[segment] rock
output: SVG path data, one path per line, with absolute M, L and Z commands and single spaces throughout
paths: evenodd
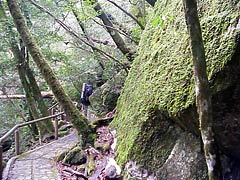
M 53 133 L 49 133 L 45 134 L 42 138 L 42 142 L 49 142 L 53 140 L 55 139 L 53 138 L 55 138 Z
M 66 155 L 63 160 L 64 163 L 75 165 L 80 165 L 86 163 L 87 159 L 87 156 L 85 152 L 78 146 L 74 148 L 69 151 Z
M 5 168 L 7 163 L 6 163 L 3 159 L 2 164 L 3 170 Z
M 134 59 L 131 69 L 122 89 L 122 93 L 117 104 L 117 112 L 113 121 L 109 124 L 113 129 L 117 129 L 117 138 L 118 144 L 117 148 L 118 160 L 118 164 L 122 165 L 130 159 L 134 161 L 142 168 L 146 168 L 148 171 L 157 173 L 160 177 L 175 177 L 182 173 L 185 176 L 199 176 L 198 172 L 196 168 L 204 169 L 206 164 L 196 164 L 192 161 L 198 162 L 199 156 L 194 153 L 197 149 L 189 149 L 183 144 L 189 144 L 187 140 L 179 139 L 186 132 L 191 133 L 196 137 L 200 137 L 198 119 L 195 100 L 195 89 L 192 59 L 192 55 L 190 49 L 189 35 L 185 21 L 182 2 L 171 0 L 166 3 L 163 1 L 157 1 L 152 12 L 148 17 L 150 18 L 142 35 L 137 54 L 139 55 Z M 213 98 L 213 111 L 214 131 L 218 146 L 223 153 L 236 159 L 240 159 L 240 105 L 240 87 L 240 65 L 239 61 L 240 47 L 239 34 L 237 23 L 239 20 L 239 7 L 231 1 L 222 1 L 218 0 L 214 1 L 207 0 L 205 1 L 199 1 L 198 6 L 207 61 L 207 71 Z M 173 164 L 182 162 L 184 173 Z M 192 159 L 187 156 L 185 160 L 182 153 L 191 152 Z M 175 162 L 172 157 L 173 153 L 178 154 Z M 171 169 L 176 174 L 167 175 Z M 198 142 L 198 138 L 189 139 Z M 191 166 L 191 172 L 186 168 Z M 205 178 L 200 175 L 197 179 Z M 182 146 L 179 142 L 183 142 Z
M 72 124 L 64 124 L 66 125 L 62 125 L 59 129 L 59 131 L 65 131 L 70 129 L 71 127 L 72 129 Z
M 71 129 L 68 129 L 64 131 L 59 131 L 58 134 L 59 137 L 62 137 L 68 134 L 69 134 L 70 130 Z
M 208 179 L 207 174 L 207 169 L 206 167 L 203 153 L 201 152 L 200 141 L 196 137 L 189 133 L 183 133 L 181 137 L 177 140 L 175 145 L 172 150 L 171 153 L 168 158 L 164 164 L 159 170 L 157 177 L 163 180 L 176 179 Z
M 3 149 L 3 153 L 4 152 L 10 149 L 10 148 L 12 144 L 12 140 L 8 139 L 4 141 L 2 145 Z
M 116 106 L 116 103 L 121 91 L 126 75 L 126 72 L 124 71 L 120 71 L 119 73 L 115 75 L 112 79 L 109 80 L 105 83 L 99 88 L 95 90 L 93 94 L 91 95 L 89 99 L 93 110 L 97 115 L 98 116 L 102 116 L 106 114 L 111 111 L 113 111 Z
M 116 160 L 115 162 L 114 158 L 109 158 L 107 162 L 106 168 L 104 169 L 108 170 L 109 177 L 110 176 L 116 175 L 115 176 L 122 174 L 121 173 L 121 169 L 119 165 L 117 165 Z
M 115 166 L 112 165 L 110 166 L 107 168 L 106 167 L 105 173 L 106 177 L 112 179 L 116 178 L 117 174 L 117 172 L 116 174 L 117 170 Z
M 55 161 L 58 162 L 62 161 L 64 159 L 68 152 L 66 151 L 62 153 L 54 158 Z
M 111 146 L 110 147 L 110 142 L 101 142 L 95 141 L 94 144 L 94 148 L 96 149 L 104 152 L 109 151 Z
M 63 120 L 59 120 L 58 123 L 58 127 L 61 128 L 64 124 L 65 126 L 65 122 Z

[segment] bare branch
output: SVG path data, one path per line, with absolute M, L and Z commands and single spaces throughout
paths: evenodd
M 89 16 L 87 16 L 91 19 L 97 24 L 105 28 L 108 28 L 116 31 L 122 35 L 126 37 L 135 43 L 137 44 L 139 43 L 135 41 L 137 40 L 135 40 L 128 35 L 122 31 L 118 29 L 111 26 L 108 26 L 103 24 L 99 22 L 93 18 Z
M 139 21 L 137 21 L 139 20 L 130 13 L 125 10 L 120 6 L 116 3 L 111 0 L 106 0 L 111 3 L 118 8 L 123 12 L 133 19 L 140 27 L 143 31 L 145 27 L 143 26 L 145 25 L 141 25 L 143 24 Z
M 97 51 L 102 54 L 106 57 L 110 58 L 111 59 L 122 66 L 128 73 L 127 67 L 118 60 L 109 54 L 100 49 L 86 41 L 79 37 L 77 33 L 75 32 L 74 31 L 71 27 L 68 26 L 63 22 L 57 18 L 51 13 L 48 10 L 34 2 L 33 0 L 28 0 L 28 1 L 41 11 L 46 13 L 51 17 L 64 29 L 70 34 L 74 37 L 78 39 L 80 41 Z

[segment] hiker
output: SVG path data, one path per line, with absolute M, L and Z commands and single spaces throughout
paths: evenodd
M 80 101 L 82 105 L 82 109 L 85 115 L 87 114 L 88 105 L 89 107 L 90 105 L 89 97 L 93 92 L 93 85 L 91 84 L 83 83 L 81 97 Z

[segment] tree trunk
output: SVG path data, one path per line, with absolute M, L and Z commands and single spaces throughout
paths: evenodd
M 23 59 L 18 59 L 18 70 L 21 81 L 26 94 L 26 98 L 29 109 L 34 119 L 39 119 L 37 118 L 49 116 L 49 113 L 41 95 L 41 93 L 31 70 L 24 57 L 22 56 Z M 50 120 L 46 121 L 37 123 L 39 134 L 42 140 L 54 132 L 53 122 Z M 22 53 L 20 51 L 15 49 L 15 50 L 14 54 L 18 53 Z M 12 48 L 13 50 L 13 45 Z
M 112 38 L 119 50 L 127 57 L 129 61 L 133 61 L 135 53 L 135 52 L 130 49 L 126 44 L 118 32 L 114 28 L 113 24 L 112 23 L 109 19 L 106 13 L 105 13 L 100 5 L 97 0 L 90 0 L 91 4 L 94 6 L 94 10 L 98 13 L 99 13 L 98 17 L 101 19 L 107 30 L 109 34 Z
M 13 19 L 19 33 L 25 45 L 29 51 L 32 57 L 44 78 L 47 83 L 58 101 L 63 108 L 66 114 L 77 130 L 80 136 L 82 136 L 82 140 L 81 144 L 85 146 L 88 139 L 88 137 L 92 135 L 91 134 L 92 130 L 88 124 L 87 120 L 74 105 L 69 97 L 65 92 L 57 78 L 41 52 L 37 46 L 32 36 L 31 35 L 27 26 L 24 18 L 20 10 L 18 3 L 14 0 L 7 0 L 8 6 Z
M 97 56 L 98 51 L 94 48 L 94 45 L 94 44 L 91 39 L 88 35 L 88 33 L 87 33 L 83 23 L 81 21 L 79 17 L 78 18 L 78 13 L 74 9 L 74 7 L 72 11 L 82 31 L 86 38 L 89 43 L 89 44 L 93 45 L 93 46 L 91 46 L 92 51 L 94 52 L 93 55 L 95 59 L 97 59 L 99 65 L 101 69 L 100 72 L 99 71 L 97 75 L 98 79 L 97 86 L 98 88 L 98 84 L 104 84 L 103 77 L 103 71 L 105 70 L 105 66 L 103 61 L 98 57 Z
M 199 116 L 199 120 L 200 130 L 204 148 L 205 157 L 208 169 L 208 175 L 210 180 L 218 180 L 222 179 L 221 172 L 221 168 L 219 155 L 217 147 L 214 138 L 212 118 L 212 109 L 211 94 L 208 80 L 206 70 L 206 63 L 205 52 L 202 37 L 201 29 L 198 17 L 197 8 L 197 4 L 196 0 L 183 0 L 186 21 L 188 29 L 190 35 L 191 49 L 193 57 L 193 67 L 195 80 L 196 96 L 196 102 Z
M 16 40 L 12 29 L 7 21 L 7 18 L 4 10 L 2 4 L 0 4 L 0 6 L 3 16 L 4 20 L 5 30 L 8 34 L 9 36 L 11 49 L 13 53 L 15 59 L 17 63 L 17 67 L 20 79 L 23 87 L 26 94 L 26 98 L 29 110 L 33 116 L 34 119 L 39 119 L 37 118 L 48 116 L 49 114 L 42 98 L 42 96 L 38 86 L 31 70 L 25 60 L 24 53 L 26 51 L 21 51 Z M 53 124 L 51 120 L 47 121 L 37 123 L 37 125 L 40 137 L 45 137 L 52 133 L 53 133 L 54 129 Z
M 92 41 L 88 35 L 88 34 L 85 29 L 84 24 L 83 24 L 78 16 L 78 14 L 74 8 L 73 7 L 72 11 L 82 31 L 86 38 L 90 44 L 94 45 Z M 100 59 L 96 57 L 97 60 L 99 65 L 103 71 L 105 69 L 104 64 Z M 91 46 L 91 48 L 93 51 L 94 52 L 93 54 L 95 57 L 97 52 L 98 52 L 95 48 L 94 50 L 94 46 Z

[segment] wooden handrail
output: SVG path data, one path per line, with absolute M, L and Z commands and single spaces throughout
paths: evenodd
M 1 144 L 0 145 L 0 180 L 2 180 L 3 168 L 2 160 L 3 158 L 3 153 L 2 155 L 3 151 L 3 148 Z
M 50 108 L 49 106 L 48 110 L 49 111 L 54 108 L 59 104 L 57 103 L 53 104 Z
M 34 120 L 30 121 L 15 125 L 12 129 L 8 131 L 5 135 L 0 138 L 0 144 L 3 143 L 4 139 L 5 141 L 6 139 L 7 138 L 16 130 L 21 127 L 27 126 L 27 125 L 42 121 L 52 119 L 50 118 L 54 118 L 56 117 L 64 114 L 64 112 L 60 112 L 60 113 L 54 115 L 48 116 Z
M 4 135 L 0 138 L 0 180 L 2 180 L 2 174 L 3 168 L 2 164 L 3 158 L 3 151 L 2 144 L 9 136 L 15 132 L 15 146 L 16 154 L 17 156 L 20 152 L 19 147 L 19 136 L 18 132 L 19 128 L 38 122 L 48 120 L 52 118 L 54 118 L 60 116 L 64 114 L 64 112 L 60 112 L 60 113 L 53 115 L 37 119 L 30 121 L 15 125 L 15 126 Z M 58 136 L 58 133 L 57 118 L 55 120 L 55 138 L 59 137 Z

